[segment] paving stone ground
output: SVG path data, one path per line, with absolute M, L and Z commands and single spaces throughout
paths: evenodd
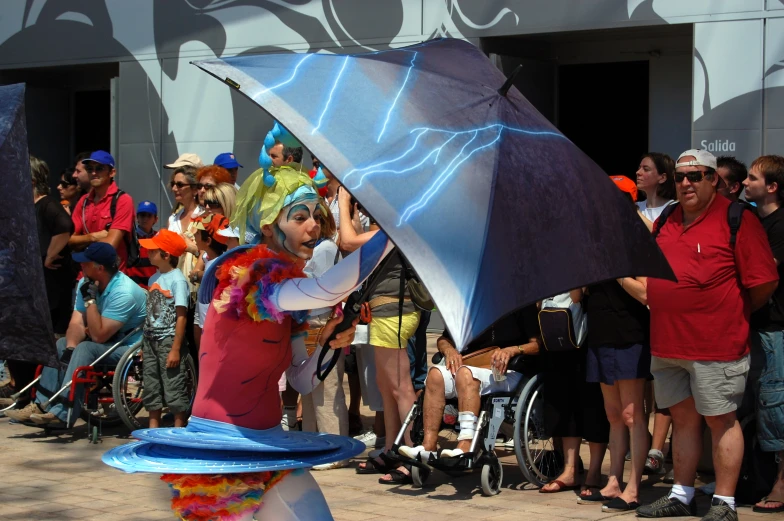
M 47 436 L 42 430 L 11 423 L 2 417 L 0 426 L 0 521 L 67 520 L 136 521 L 174 519 L 169 507 L 169 492 L 157 475 L 122 473 L 106 466 L 100 460 L 101 454 L 110 448 L 131 441 L 125 428 L 106 430 L 99 445 L 90 444 L 85 423 L 80 422 L 71 433 Z M 354 469 L 360 458 L 353 460 L 350 467 L 313 473 L 322 489 L 336 521 L 372 520 L 377 521 L 407 520 L 434 521 L 492 520 L 497 521 L 532 519 L 539 521 L 596 520 L 614 517 L 633 520 L 634 514 L 602 513 L 600 506 L 581 506 L 576 503 L 576 492 L 569 491 L 556 494 L 541 494 L 525 483 L 512 451 L 501 453 L 504 470 L 503 490 L 496 497 L 482 497 L 477 473 L 453 479 L 436 471 L 431 475 L 425 488 L 418 490 L 409 486 L 390 486 L 377 483 L 378 475 L 357 475 Z M 641 501 L 649 502 L 665 494 L 669 487 L 655 478 L 648 478 L 643 485 Z M 747 507 L 740 507 L 740 521 L 784 520 L 784 514 L 757 514 Z M 698 513 L 703 516 L 709 507 L 709 498 L 701 495 L 698 499 Z M 362 409 L 365 424 L 372 423 L 370 412 Z M 588 462 L 587 444 L 582 447 L 583 461 Z M 605 475 L 609 466 L 609 454 L 604 465 Z M 712 481 L 711 476 L 701 476 L 702 481 Z

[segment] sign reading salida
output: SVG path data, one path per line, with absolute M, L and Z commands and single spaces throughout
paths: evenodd
M 713 141 L 703 140 L 700 143 L 702 149 L 705 149 L 712 153 L 717 152 L 736 152 L 736 143 L 729 140 L 720 140 L 718 139 Z

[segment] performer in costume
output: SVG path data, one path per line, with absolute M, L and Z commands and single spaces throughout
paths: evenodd
M 319 382 L 315 375 L 321 350 L 346 347 L 353 339 L 353 328 L 337 336 L 331 346 L 322 346 L 340 319 L 333 320 L 324 328 L 315 354 L 309 358 L 304 344 L 307 310 L 336 305 L 361 284 L 394 246 L 382 232 L 319 278 L 307 279 L 301 271 L 321 235 L 321 226 L 328 210 L 317 193 L 318 184 L 307 174 L 286 166 L 259 169 L 243 184 L 233 224 L 240 224 L 242 238 L 246 228 L 257 234 L 263 244 L 239 246 L 218 258 L 205 273 L 198 299 L 210 303 L 201 343 L 199 383 L 192 416 L 186 429 L 140 429 L 132 434 L 141 441 L 117 447 L 105 453 L 102 461 L 124 471 L 162 472 L 173 493 L 172 508 L 182 520 L 241 520 L 316 521 L 332 519 L 324 497 L 307 469 L 315 465 L 347 459 L 364 451 L 364 445 L 350 438 L 335 435 L 282 430 L 277 380 L 285 370 L 289 381 L 301 394 L 308 394 Z

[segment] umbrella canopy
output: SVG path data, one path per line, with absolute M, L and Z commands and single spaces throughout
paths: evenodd
M 35 211 L 32 196 L 32 185 L 28 151 L 24 99 L 25 88 L 23 83 L 0 87 L 0 162 L 3 166 L 2 175 L 6 203 L 0 207 L 0 274 L 0 359 L 20 360 L 56 366 L 57 359 L 44 279 L 42 258 L 39 246 Z
M 442 39 L 396 50 L 352 55 L 300 54 L 250 56 L 194 62 L 199 67 L 243 93 L 278 120 L 328 167 L 360 202 L 407 257 L 430 292 L 459 349 L 504 316 L 536 300 L 591 283 L 627 275 L 674 277 L 668 264 L 631 205 L 600 168 L 544 118 L 513 86 L 505 96 L 498 91 L 506 79 L 478 48 L 462 40 Z

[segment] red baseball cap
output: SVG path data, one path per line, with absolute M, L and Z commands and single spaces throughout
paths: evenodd
M 184 239 L 178 234 L 167 229 L 161 229 L 154 237 L 147 239 L 139 239 L 139 245 L 149 250 L 159 249 L 173 256 L 178 257 L 185 253 L 187 247 Z
M 618 187 L 621 191 L 629 193 L 634 201 L 637 202 L 638 190 L 635 182 L 625 176 L 610 176 L 610 178 Z

